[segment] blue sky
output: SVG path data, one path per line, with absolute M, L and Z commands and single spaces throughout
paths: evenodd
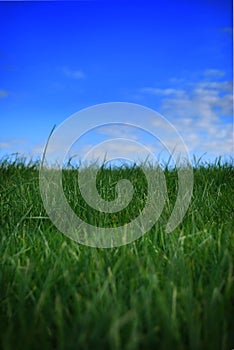
M 182 136 L 191 155 L 199 156 L 205 153 L 204 159 L 213 159 L 219 155 L 228 156 L 233 152 L 232 83 L 232 0 L 125 1 L 32 1 L 0 2 L 0 118 L 1 122 L 0 141 L 0 155 L 16 153 L 39 157 L 52 127 L 61 123 L 71 115 L 84 108 L 97 104 L 109 102 L 127 102 L 140 104 L 158 111 L 174 125 Z M 141 135 L 136 131 L 121 128 L 111 127 L 86 136 L 75 152 L 114 136 L 131 135 L 137 141 L 145 143 L 154 152 L 159 150 L 147 135 Z

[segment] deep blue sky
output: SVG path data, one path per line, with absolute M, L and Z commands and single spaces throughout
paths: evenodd
M 157 110 L 172 122 L 183 136 L 192 154 L 201 154 L 205 152 L 213 157 L 232 153 L 232 109 L 231 105 L 232 79 L 232 2 L 228 0 L 152 1 L 98 1 L 0 2 L 0 111 L 1 127 L 0 138 L 1 154 L 16 152 L 39 155 L 51 128 L 82 108 L 104 102 L 121 101 L 138 103 Z

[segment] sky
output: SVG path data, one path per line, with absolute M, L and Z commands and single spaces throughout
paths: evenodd
M 232 83 L 233 77 L 232 54 L 233 31 L 232 20 L 232 0 L 215 0 L 115 1 L 96 0 L 90 1 L 0 1 L 0 157 L 14 153 L 40 159 L 47 139 L 54 125 L 58 126 L 71 115 L 95 105 L 112 102 L 123 102 L 141 105 L 156 111 L 174 126 L 183 139 L 190 156 L 201 157 L 205 161 L 212 161 L 217 157 L 221 156 L 227 159 L 233 154 L 233 120 Z M 120 157 L 122 151 L 129 147 L 129 158 L 140 154 L 139 145 L 145 145 L 152 152 L 163 157 L 170 153 L 170 149 L 164 150 L 165 145 L 148 133 L 128 125 L 107 125 L 88 132 L 72 146 L 69 155 L 74 155 L 78 158 L 94 146 L 111 138 L 125 137 L 139 143 L 119 144 L 112 144 L 107 150 Z M 142 120 L 148 131 L 163 121 L 157 116 L 153 119 Z M 174 138 L 166 130 L 161 139 L 168 138 L 172 147 Z M 126 118 L 126 122 L 134 124 L 136 120 L 134 114 Z M 91 124 L 96 122 L 97 116 L 90 114 Z M 84 116 L 80 115 L 80 126 L 84 125 Z M 159 139 L 162 131 L 159 126 L 157 135 Z M 110 112 L 109 123 L 114 122 Z M 107 152 L 102 150 L 99 156 Z

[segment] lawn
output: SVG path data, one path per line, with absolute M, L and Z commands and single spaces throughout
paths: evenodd
M 177 169 L 164 168 L 167 186 L 168 198 L 160 218 L 150 231 L 132 243 L 114 248 L 93 248 L 76 243 L 58 231 L 49 219 L 42 202 L 39 189 L 39 164 L 18 159 L 11 161 L 7 158 L 0 161 L 0 200 L 1 204 L 0 251 L 0 348 L 5 350 L 64 349 L 130 349 L 231 350 L 234 346 L 234 276 L 233 272 L 234 240 L 234 210 L 233 206 L 234 188 L 234 168 L 232 162 L 222 163 L 219 159 L 213 164 L 199 164 L 194 167 L 194 188 L 191 203 L 182 223 L 171 233 L 166 233 L 165 228 L 177 196 Z M 141 168 L 136 166 L 125 166 L 117 168 L 100 168 L 97 180 L 97 186 L 104 199 L 113 200 L 116 195 L 114 184 L 121 178 L 127 178 L 133 183 L 135 191 L 132 203 L 123 211 L 113 214 L 103 214 L 89 207 L 81 197 L 77 182 L 78 169 L 64 170 L 63 175 L 64 190 L 69 203 L 77 215 L 89 223 L 103 227 L 119 226 L 130 221 L 143 209 L 147 195 L 147 183 Z

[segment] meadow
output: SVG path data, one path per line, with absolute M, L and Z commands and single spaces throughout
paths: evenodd
M 234 276 L 233 272 L 234 252 L 234 210 L 233 206 L 234 184 L 234 169 L 232 161 L 225 163 L 218 160 L 213 164 L 195 164 L 194 169 L 194 188 L 191 203 L 182 223 L 171 233 L 165 233 L 165 227 L 174 205 L 177 193 L 177 180 L 176 169 L 164 167 L 167 186 L 168 198 L 160 218 L 150 231 L 137 240 L 127 245 L 111 249 L 93 248 L 78 244 L 59 232 L 51 222 L 43 206 L 39 189 L 39 162 L 26 162 L 22 159 L 10 160 L 4 157 L 0 163 L 0 200 L 1 204 L 0 247 L 0 348 L 6 350 L 67 349 L 117 349 L 230 350 L 234 348 Z M 110 227 L 128 222 L 144 208 L 147 184 L 141 169 L 136 166 L 125 166 L 118 168 L 100 168 L 97 180 L 97 185 L 102 196 L 109 200 L 115 198 L 115 186 L 109 187 L 121 178 L 128 178 L 135 187 L 133 204 L 118 214 L 101 214 L 89 208 L 80 195 L 77 183 L 77 169 L 64 170 L 63 177 L 64 191 L 71 206 L 82 219 L 95 225 Z

